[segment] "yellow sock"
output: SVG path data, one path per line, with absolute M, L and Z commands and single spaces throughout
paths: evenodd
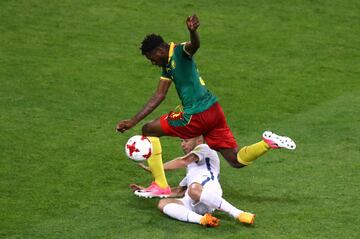
M 256 159 L 268 151 L 270 148 L 267 143 L 262 140 L 262 141 L 259 142 L 249 146 L 242 147 L 239 151 L 237 155 L 238 162 L 239 162 L 244 165 L 249 165 L 252 161 Z
M 163 166 L 162 157 L 162 150 L 160 141 L 158 137 L 148 137 L 152 144 L 153 150 L 152 154 L 147 161 L 150 169 L 157 185 L 161 187 L 162 188 L 166 188 L 168 185 Z

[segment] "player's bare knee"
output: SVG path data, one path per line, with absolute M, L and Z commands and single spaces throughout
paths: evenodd
M 151 125 L 150 127 L 149 123 L 145 123 L 147 124 L 143 125 L 142 130 L 142 135 L 147 135 L 145 136 L 151 135 Z
M 158 209 L 161 211 L 163 211 L 163 207 L 164 208 L 167 203 L 168 205 L 168 201 L 165 199 L 161 199 L 158 204 Z
M 202 185 L 198 183 L 194 183 L 189 186 L 188 193 L 191 199 L 195 201 L 199 201 L 201 196 L 202 190 Z
M 146 136 L 151 136 L 158 137 L 163 135 L 162 133 L 158 128 L 162 126 L 157 126 L 155 121 L 153 121 L 146 123 L 142 128 L 142 134 Z

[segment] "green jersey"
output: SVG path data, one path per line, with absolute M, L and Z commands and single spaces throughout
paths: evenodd
M 177 45 L 170 43 L 169 56 L 168 62 L 167 66 L 163 68 L 162 74 L 160 78 L 163 80 L 171 80 L 175 85 L 177 92 L 182 104 L 184 110 L 184 114 L 190 115 L 202 112 L 206 110 L 212 106 L 217 100 L 217 99 L 206 87 L 204 82 L 199 74 L 194 61 L 190 54 L 185 50 L 185 44 Z

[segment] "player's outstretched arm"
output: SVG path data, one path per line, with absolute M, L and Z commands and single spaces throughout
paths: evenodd
M 124 133 L 125 131 L 130 129 L 152 112 L 155 108 L 156 109 L 165 98 L 169 88 L 171 84 L 171 80 L 160 80 L 157 89 L 155 93 L 149 100 L 143 108 L 131 119 L 123 120 L 121 121 L 117 124 L 116 129 L 119 132 Z
M 165 163 L 164 166 L 164 170 L 174 170 L 179 168 L 183 168 L 185 167 L 189 164 L 198 160 L 199 160 L 198 156 L 192 153 L 189 154 L 183 157 L 179 157 L 174 159 L 170 161 Z
M 200 25 L 200 22 L 197 16 L 195 14 L 192 16 L 187 17 L 186 22 L 187 27 L 190 33 L 190 42 L 188 42 L 185 44 L 185 48 L 188 53 L 190 53 L 190 55 L 194 55 L 196 52 L 200 47 L 200 39 L 197 29 Z

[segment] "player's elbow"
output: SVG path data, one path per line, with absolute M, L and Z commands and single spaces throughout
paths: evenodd
M 157 93 L 156 96 L 157 101 L 160 102 L 161 102 L 166 98 L 166 94 L 162 93 Z
M 194 47 L 195 51 L 197 51 L 200 47 L 200 42 L 198 42 Z
M 196 41 L 192 43 L 193 52 L 196 52 L 200 47 L 200 41 Z
M 183 168 L 187 166 L 187 165 L 191 163 L 187 160 L 185 159 L 181 159 L 183 160 L 180 160 L 180 166 Z
M 195 55 L 195 54 L 198 50 L 200 48 L 200 44 L 196 45 L 192 45 L 192 47 L 188 50 L 190 51 L 188 51 L 191 56 Z

